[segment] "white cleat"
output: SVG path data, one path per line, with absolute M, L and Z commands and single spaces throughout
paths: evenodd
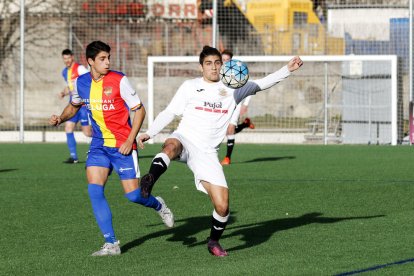
M 162 206 L 160 210 L 158 211 L 157 211 L 160 216 L 161 217 L 163 222 L 167 227 L 172 228 L 174 225 L 174 216 L 170 209 L 167 206 L 164 200 L 160 197 L 156 197 L 156 199 L 160 202 Z
M 121 243 L 118 241 L 114 243 L 105 243 L 100 250 L 93 253 L 92 256 L 106 256 L 119 255 L 121 254 L 121 250 L 119 244 Z

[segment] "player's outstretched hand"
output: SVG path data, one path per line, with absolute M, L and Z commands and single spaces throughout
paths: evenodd
M 62 121 L 60 117 L 61 116 L 53 115 L 52 115 L 49 120 L 49 124 L 55 126 L 59 126 Z
M 288 70 L 291 72 L 295 71 L 300 68 L 303 64 L 303 62 L 300 58 L 299 56 L 296 56 L 289 61 L 287 67 L 288 65 Z
M 145 134 L 141 134 L 138 138 L 138 144 L 141 149 L 144 149 L 144 142 L 148 141 L 150 138 L 150 136 L 149 135 L 144 133 Z

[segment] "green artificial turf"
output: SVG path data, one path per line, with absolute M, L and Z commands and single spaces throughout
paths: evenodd
M 0 144 L 0 214 L 1 224 L 0 275 L 264 275 L 411 275 L 414 268 L 414 179 L 413 174 L 414 148 L 409 146 L 392 146 L 236 145 L 231 165 L 224 168 L 230 189 L 231 219 L 221 240 L 222 246 L 228 250 L 229 256 L 225 258 L 212 257 L 208 252 L 205 241 L 209 234 L 212 207 L 208 197 L 195 189 L 192 173 L 183 163 L 172 162 L 168 170 L 156 184 L 152 194 L 162 196 L 175 215 L 176 225 L 171 229 L 165 228 L 157 214 L 152 210 L 129 202 L 125 197 L 117 175 L 113 174 L 107 183 L 106 196 L 112 209 L 115 232 L 121 242 L 123 255 L 113 257 L 90 257 L 91 253 L 99 249 L 103 241 L 90 207 L 84 167 L 87 145 L 77 145 L 82 164 L 65 164 L 61 162 L 69 156 L 65 144 Z M 160 145 L 149 145 L 139 153 L 141 173 L 147 172 L 152 158 L 160 149 Z M 219 157 L 223 157 L 224 146 Z

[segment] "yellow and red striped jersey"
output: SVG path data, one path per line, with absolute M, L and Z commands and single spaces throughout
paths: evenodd
M 134 111 L 140 108 L 142 104 L 137 92 L 133 89 L 127 78 L 122 72 L 111 71 L 100 80 L 95 81 L 90 74 L 85 74 L 79 77 L 75 82 L 71 103 L 74 105 L 80 105 L 85 104 L 88 110 L 91 120 L 93 132 L 91 146 L 103 146 L 119 148 L 126 140 L 131 130 L 130 110 Z M 136 143 L 134 143 L 134 149 L 136 149 Z

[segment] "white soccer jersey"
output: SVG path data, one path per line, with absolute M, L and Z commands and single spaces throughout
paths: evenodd
M 170 122 L 174 118 L 168 115 L 171 114 L 182 117 L 176 132 L 190 141 L 204 152 L 216 152 L 226 133 L 229 122 L 237 104 L 249 95 L 253 95 L 257 92 L 269 88 L 287 77 L 290 73 L 286 66 L 278 71 L 263 78 L 258 80 L 250 81 L 244 86 L 238 89 L 227 88 L 221 81 L 212 83 L 207 82 L 202 78 L 198 78 L 186 81 L 182 84 L 166 109 L 158 115 L 153 124 L 147 132 L 150 137 L 154 136 Z
M 167 110 L 177 115 L 182 117 L 181 121 L 176 131 L 187 139 L 191 141 L 197 146 L 206 151 L 215 151 L 217 147 L 221 142 L 225 134 L 231 116 L 236 106 L 236 102 L 233 95 L 235 90 L 226 87 L 222 82 L 208 83 L 201 78 L 185 81 L 179 89 L 169 105 L 168 104 Z

